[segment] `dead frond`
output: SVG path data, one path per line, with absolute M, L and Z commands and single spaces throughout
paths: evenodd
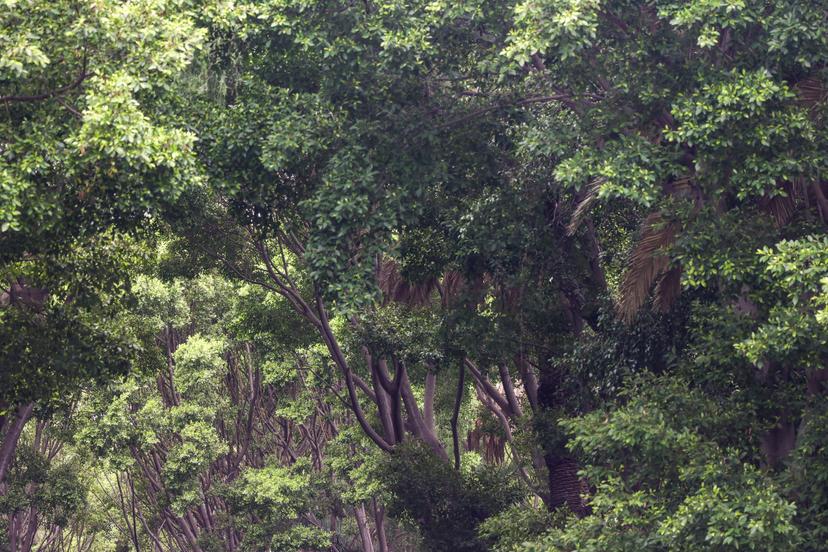
M 389 258 L 380 263 L 378 282 L 383 296 L 383 303 L 395 302 L 413 306 L 423 306 L 430 303 L 432 294 L 436 288 L 437 278 L 430 278 L 423 282 L 415 283 L 406 280 L 400 273 L 397 263 Z
M 588 213 L 597 199 L 598 193 L 601 185 L 605 182 L 605 178 L 601 177 L 594 180 L 588 184 L 584 191 L 584 196 L 578 203 L 574 210 L 569 224 L 566 227 L 567 235 L 572 236 L 577 230 L 586 214 Z
M 797 209 L 808 206 L 808 180 L 803 178 L 797 178 L 790 182 L 785 181 L 779 184 L 779 190 L 783 193 L 778 193 L 772 196 L 768 193 L 760 199 L 758 204 L 760 209 L 771 216 L 777 228 L 784 226 L 792 219 Z
M 654 307 L 660 312 L 665 313 L 669 311 L 681 293 L 681 278 L 682 270 L 680 266 L 674 266 L 665 272 L 658 282 L 654 291 Z
M 624 275 L 621 287 L 621 297 L 618 304 L 618 311 L 623 320 L 630 322 L 647 299 L 650 291 L 660 276 L 667 271 L 670 265 L 670 258 L 662 251 L 674 241 L 678 228 L 677 223 L 665 221 L 660 213 L 653 213 L 646 218 L 642 224 L 641 237 L 632 251 L 627 269 Z
M 797 95 L 797 102 L 809 109 L 813 109 L 828 98 L 828 90 L 820 79 L 813 77 L 808 77 L 798 82 L 794 85 L 794 89 Z
M 454 299 L 458 297 L 462 291 L 465 285 L 465 280 L 460 272 L 453 270 L 448 270 L 444 275 L 441 282 L 442 298 L 443 305 L 447 306 L 453 303 Z
M 766 209 L 773 219 L 776 227 L 778 228 L 783 226 L 789 222 L 795 211 L 795 200 L 789 195 L 777 195 L 767 199 Z
M 684 175 L 666 182 L 663 186 L 665 193 L 669 195 L 679 197 L 692 198 L 696 195 L 697 191 L 694 185 L 694 180 L 692 175 Z

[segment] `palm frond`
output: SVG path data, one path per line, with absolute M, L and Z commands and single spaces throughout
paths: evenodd
M 680 266 L 674 266 L 666 271 L 659 280 L 654 291 L 654 296 L 653 305 L 659 311 L 665 313 L 669 311 L 681 293 L 681 278 L 682 270 Z
M 825 102 L 828 97 L 828 90 L 824 84 L 820 79 L 813 77 L 808 77 L 798 82 L 794 85 L 794 89 L 797 95 L 797 99 L 800 104 L 810 109 L 814 109 L 821 103 Z
M 585 189 L 583 198 L 579 201 L 574 210 L 569 224 L 566 227 L 567 235 L 572 236 L 580 225 L 584 217 L 589 211 L 597 199 L 599 188 L 605 181 L 604 177 L 594 179 Z
M 390 259 L 381 261 L 379 272 L 378 283 L 383 296 L 383 303 L 395 302 L 413 306 L 425 306 L 431 301 L 432 292 L 436 289 L 437 279 L 433 277 L 418 283 L 408 281 L 402 275 L 396 262 Z
M 653 286 L 659 278 L 670 267 L 670 258 L 662 251 L 674 241 L 678 228 L 677 223 L 665 221 L 660 213 L 652 213 L 642 222 L 641 237 L 631 253 L 629 262 L 621 284 L 621 296 L 617 306 L 620 316 L 627 322 L 631 321 L 640 308 L 646 301 Z

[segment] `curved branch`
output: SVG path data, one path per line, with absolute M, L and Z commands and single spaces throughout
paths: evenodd
M 90 75 L 87 71 L 87 61 L 84 55 L 81 71 L 79 75 L 74 81 L 67 85 L 58 88 L 49 92 L 33 95 L 10 95 L 0 97 L 0 102 L 33 102 L 45 100 L 54 97 L 62 95 L 80 86 Z
M 360 406 L 352 372 L 342 352 L 337 343 L 330 326 L 324 305 L 320 296 L 317 294 L 316 301 L 317 309 L 322 328 L 322 336 L 326 344 L 336 363 L 343 374 L 353 410 L 358 422 L 366 434 L 385 452 L 391 452 L 393 447 L 378 434 L 366 419 L 364 412 Z
M 463 362 L 479 385 L 480 385 L 487 395 L 499 406 L 501 410 L 507 413 L 511 413 L 511 409 L 507 399 L 503 396 L 468 358 L 464 358 Z

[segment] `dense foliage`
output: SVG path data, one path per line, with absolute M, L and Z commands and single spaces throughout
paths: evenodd
M 416 551 L 570 552 L 828 550 L 828 181 L 828 12 L 822 2 L 730 0 L 380 0 L 313 2 L 302 0 L 0 0 L 0 552 Z

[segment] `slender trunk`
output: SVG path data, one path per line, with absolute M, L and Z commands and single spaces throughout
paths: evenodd
M 812 185 L 812 189 L 814 192 L 817 202 L 818 207 L 821 217 L 824 222 L 828 221 L 828 200 L 825 195 L 822 189 L 822 186 L 820 182 L 814 182 Z
M 139 508 L 136 510 L 143 527 L 145 531 L 150 537 L 153 541 L 153 548 L 154 552 L 164 552 L 162 544 L 159 537 L 158 533 L 150 528 L 143 514 Z
M 424 403 L 424 414 L 425 422 L 430 431 L 435 432 L 434 402 L 436 391 L 436 381 L 437 375 L 433 372 L 429 371 L 426 376 L 425 382 Z
M 134 524 L 135 518 L 133 515 L 133 524 L 130 523 L 127 499 L 123 490 L 120 479 L 120 473 L 116 473 L 116 480 L 119 498 L 120 507 L 123 518 L 131 539 L 135 548 L 136 552 L 140 552 L 140 547 L 137 535 L 137 529 Z
M 166 509 L 163 513 L 167 527 L 163 529 L 168 538 L 168 541 L 174 542 L 176 547 L 181 551 L 189 550 L 190 547 L 184 532 L 181 520 L 170 511 Z M 167 548 L 174 549 L 172 545 Z M 175 526 L 178 526 L 178 530 L 176 530 Z
M 526 358 L 525 354 L 521 352 L 515 360 L 520 372 L 521 377 L 528 401 L 533 412 L 536 412 L 538 407 L 538 382 L 532 367 Z
M 461 466 L 461 456 L 458 427 L 458 420 L 463 398 L 463 394 L 465 389 L 465 367 L 461 362 L 458 377 L 458 382 L 456 391 L 454 407 L 451 422 L 451 426 L 453 443 L 454 455 L 455 469 L 459 470 Z
M 332 331 L 321 296 L 317 295 L 316 301 L 321 329 L 321 335 L 334 361 L 339 368 L 343 375 L 351 404 L 351 409 L 364 432 L 373 441 L 385 452 L 392 452 L 392 446 L 376 432 L 368 421 L 361 407 L 350 367 Z
M 516 396 L 514 388 L 508 367 L 503 362 L 499 366 L 499 373 L 504 390 L 504 393 L 508 402 L 513 417 L 518 417 L 522 416 L 522 408 Z
M 137 532 L 138 528 L 137 524 L 136 501 L 134 482 L 128 470 L 126 475 L 129 486 L 130 496 L 130 502 L 132 521 L 133 538 L 136 548 L 136 552 L 140 550 L 138 536 Z
M 475 364 L 467 358 L 464 358 L 464 364 L 472 376 L 475 380 L 485 392 L 504 412 L 508 412 L 510 408 L 508 401 L 491 383 L 486 376 L 482 374 Z
M 391 417 L 394 433 L 394 443 L 400 443 L 404 441 L 405 435 L 405 429 L 402 417 L 401 388 L 403 372 L 401 368 L 401 364 L 395 363 L 396 372 L 392 381 L 389 381 L 387 369 L 387 362 L 383 359 L 379 359 L 375 365 L 375 372 L 382 386 L 389 395 L 391 400 L 390 405 L 391 413 Z
M 432 449 L 440 458 L 448 462 L 449 459 L 445 449 L 434 431 L 427 427 L 424 422 L 415 398 L 413 394 L 404 364 L 400 361 L 397 366 L 398 371 L 401 371 L 402 377 L 400 392 L 411 422 L 416 429 L 416 436 Z
M 190 548 L 194 552 L 203 552 L 198 544 L 196 536 L 187 522 L 182 518 L 178 518 L 177 522 L 182 531 L 187 542 Z
M 8 421 L 3 425 L 8 427 L 2 439 L 2 445 L 0 445 L 0 485 L 4 481 L 7 473 L 13 461 L 19 439 L 25 425 L 32 415 L 34 404 L 35 403 L 31 402 L 18 408 L 16 416 L 13 421 Z
M 374 514 L 377 535 L 380 552 L 389 552 L 385 527 L 385 512 L 384 507 L 379 504 L 376 498 L 372 498 L 372 506 Z
M 374 362 L 370 354 L 366 350 L 364 354 L 367 361 L 367 365 L 371 367 L 372 384 L 378 408 L 380 421 L 383 427 L 385 439 L 391 443 L 395 440 L 394 428 L 388 394 L 382 386 L 380 382 L 378 371 L 378 367 Z
M 10 517 L 10 521 L 8 525 L 7 532 L 9 539 L 9 552 L 18 552 L 18 527 L 17 514 L 12 514 Z
M 21 548 L 20 547 L 21 552 L 30 552 L 32 549 L 35 537 L 38 527 L 38 513 L 32 506 L 27 521 L 28 523 L 26 535 L 24 536 Z
M 374 547 L 370 532 L 370 529 L 367 522 L 367 518 L 363 504 L 359 504 L 354 507 L 355 516 L 362 542 L 363 546 L 363 552 L 374 552 Z

